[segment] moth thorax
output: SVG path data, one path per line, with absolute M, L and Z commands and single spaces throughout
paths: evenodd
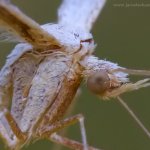
M 91 75 L 87 80 L 87 87 L 95 94 L 100 95 L 104 93 L 109 89 L 110 89 L 111 84 L 110 83 L 110 79 L 107 72 L 105 71 L 107 70 L 100 70 L 100 71 Z

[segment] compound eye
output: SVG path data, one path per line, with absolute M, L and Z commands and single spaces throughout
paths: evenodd
M 104 70 L 102 70 L 90 76 L 87 81 L 87 85 L 90 90 L 95 94 L 102 94 L 107 90 L 110 88 L 110 79 L 107 72 Z

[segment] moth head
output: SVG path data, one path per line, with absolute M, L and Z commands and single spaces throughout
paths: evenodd
M 106 71 L 105 70 L 101 70 L 101 71 L 94 74 L 89 77 L 87 81 L 87 85 L 88 87 L 93 93 L 98 94 L 102 94 L 107 90 L 110 88 L 110 79 Z
M 116 97 L 127 90 L 126 86 L 123 85 L 128 85 L 128 80 L 124 80 L 124 77 L 122 78 L 115 73 L 111 72 L 110 72 L 107 70 L 99 70 L 99 71 L 92 74 L 87 78 L 87 86 L 90 90 L 90 91 L 99 96 L 103 98 L 104 99 L 108 99 L 114 97 Z
M 136 82 L 135 83 L 129 82 L 128 75 L 127 73 L 137 75 L 150 75 L 150 71 L 134 70 L 122 68 L 118 68 L 120 69 L 108 70 L 100 70 L 97 72 L 91 74 L 87 79 L 87 85 L 90 90 L 95 94 L 105 99 L 115 98 L 122 94 L 126 92 L 137 90 L 144 87 L 150 86 L 150 78 L 143 79 Z

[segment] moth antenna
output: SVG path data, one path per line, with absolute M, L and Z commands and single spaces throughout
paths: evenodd
M 150 138 L 150 132 L 149 131 L 140 120 L 131 109 L 127 104 L 127 102 L 126 104 L 122 98 L 118 96 L 117 98 L 119 102 L 127 111 L 136 122 L 148 137 Z
M 130 69 L 122 68 L 118 68 L 116 69 L 115 69 L 111 72 L 122 72 L 127 73 L 133 75 L 147 76 L 150 76 L 150 71 L 148 70 L 142 70 Z

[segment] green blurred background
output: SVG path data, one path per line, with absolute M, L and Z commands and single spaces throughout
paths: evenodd
M 118 63 L 122 66 L 129 68 L 142 69 L 150 69 L 149 57 L 150 55 L 150 0 L 108 0 L 103 11 L 94 26 L 92 31 L 95 41 L 98 45 L 96 49 L 96 55 L 102 59 L 106 59 Z M 77 102 L 73 114 L 81 113 L 84 114 L 88 140 L 89 144 L 107 150 L 150 150 L 150 140 L 143 132 L 116 100 L 104 101 L 101 100 L 97 97 L 89 92 L 85 85 L 82 87 L 82 93 Z M 12 0 L 17 5 L 28 15 L 41 24 L 49 22 L 55 23 L 57 20 L 57 9 L 61 2 L 60 0 Z M 150 92 L 150 88 L 140 90 L 125 94 L 122 96 L 139 117 L 148 129 L 150 130 Z M 39 141 L 30 145 L 23 150 L 49 150 L 53 149 L 52 143 L 48 141 Z M 15 44 L 0 43 L 0 67 L 4 64 L 6 57 Z M 76 125 L 68 128 L 68 134 L 67 136 L 80 141 L 80 131 L 78 125 Z M 149 6 L 134 6 L 126 7 L 125 4 L 149 4 Z M 1 141 L 0 150 L 4 149 Z M 116 6 L 116 4 L 123 4 L 120 6 Z M 134 80 L 139 78 L 131 78 Z M 66 150 L 68 149 L 64 148 L 62 149 Z

